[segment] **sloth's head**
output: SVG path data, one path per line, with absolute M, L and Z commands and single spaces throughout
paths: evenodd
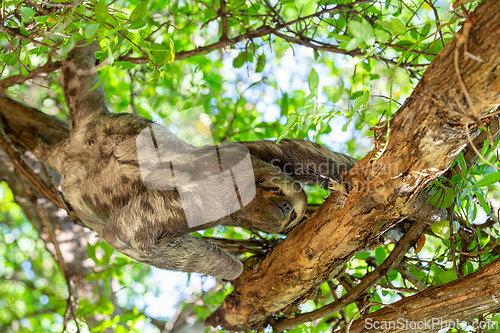
M 248 226 L 265 232 L 276 233 L 282 233 L 290 230 L 301 222 L 307 207 L 307 197 L 300 184 L 287 175 L 270 166 L 265 168 L 254 169 L 255 175 L 256 194 L 254 198 L 242 211 L 241 221 L 243 226 Z

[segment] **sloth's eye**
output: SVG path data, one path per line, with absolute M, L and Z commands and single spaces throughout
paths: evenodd
M 292 222 L 294 220 L 297 218 L 297 214 L 294 209 L 291 213 L 290 217 Z
M 272 188 L 268 188 L 268 190 L 280 196 L 285 196 L 285 195 L 282 190 L 281 188 L 277 187 L 270 187 Z

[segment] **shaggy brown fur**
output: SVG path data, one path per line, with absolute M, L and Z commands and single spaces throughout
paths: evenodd
M 63 194 L 79 218 L 93 229 L 113 248 L 137 260 L 165 269 L 206 274 L 227 279 L 234 279 L 242 272 L 242 263 L 222 249 L 189 234 L 194 231 L 213 227 L 219 224 L 248 227 L 267 232 L 283 232 L 291 229 L 302 220 L 307 204 L 307 198 L 299 183 L 317 183 L 326 188 L 331 180 L 338 180 L 340 173 L 351 168 L 358 161 L 348 156 L 332 152 L 320 145 L 302 140 L 283 140 L 278 144 L 271 141 L 245 142 L 227 145 L 225 149 L 233 154 L 219 154 L 219 170 L 225 170 L 241 157 L 241 143 L 250 152 L 254 178 L 250 178 L 251 184 L 238 185 L 240 192 L 248 185 L 254 185 L 255 197 L 241 209 L 209 223 L 194 227 L 188 225 L 178 189 L 156 189 L 146 185 L 140 174 L 136 144 L 137 134 L 153 125 L 151 121 L 131 114 L 110 114 L 105 105 L 105 96 L 101 87 L 90 90 L 98 81 L 94 53 L 99 48 L 95 42 L 89 46 L 77 47 L 70 53 L 59 74 L 59 81 L 64 93 L 70 113 L 71 124 L 70 137 L 57 145 L 39 148 L 35 153 L 38 158 L 57 170 L 61 175 L 61 186 Z M 175 177 L 181 177 L 185 183 L 208 179 L 215 171 L 207 167 L 208 154 L 215 147 L 207 147 L 195 149 L 171 134 L 167 134 L 165 144 L 190 153 L 190 158 L 181 162 L 182 170 Z M 223 194 L 218 197 L 219 203 L 213 207 L 202 206 L 199 196 L 207 193 L 197 193 L 196 188 L 189 188 L 190 205 L 199 205 L 198 210 L 208 213 L 219 213 L 209 211 L 223 209 L 227 199 Z M 148 175 L 148 183 L 156 184 L 170 171 L 168 167 Z M 216 181 L 209 186 L 218 187 Z

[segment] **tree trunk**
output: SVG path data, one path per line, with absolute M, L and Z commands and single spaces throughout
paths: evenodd
M 487 112 L 500 103 L 500 1 L 483 1 L 472 16 L 476 19 L 468 35 L 462 31 L 446 46 L 430 65 L 412 94 L 397 113 L 391 118 L 389 140 L 381 156 L 377 158 L 378 151 L 374 150 L 359 162 L 349 175 L 348 179 L 354 188 L 345 199 L 338 193 L 333 193 L 317 213 L 306 223 L 299 226 L 265 258 L 257 262 L 249 263 L 241 276 L 234 282 L 235 288 L 220 307 L 208 318 L 207 324 L 231 330 L 263 329 L 266 325 L 274 323 L 273 314 L 296 312 L 296 306 L 313 296 L 324 282 L 337 276 L 347 261 L 368 244 L 387 223 L 404 218 L 411 213 L 414 200 L 429 183 L 448 169 L 451 163 L 467 143 L 466 122 L 472 123 L 470 115 L 477 116 Z M 483 61 L 478 61 L 464 55 L 464 44 L 458 38 L 467 39 L 467 51 Z M 473 108 L 466 102 L 466 94 L 472 99 Z M 458 56 L 458 73 L 455 67 L 455 56 Z

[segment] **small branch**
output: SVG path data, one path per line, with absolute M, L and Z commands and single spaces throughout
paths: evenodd
M 341 54 L 353 56 L 365 56 L 366 54 L 358 50 L 347 51 L 338 47 L 334 45 L 323 43 L 319 41 L 314 40 L 304 36 L 297 38 L 285 35 L 285 34 L 275 31 L 273 34 L 289 42 L 311 48 L 315 50 Z M 384 62 L 387 64 L 395 65 L 409 71 L 413 76 L 417 76 L 415 72 L 409 69 L 412 65 L 401 63 L 399 64 L 393 60 L 381 57 L 377 53 L 368 57 Z
M 403 263 L 397 267 L 396 270 L 401 274 L 403 278 L 411 282 L 418 290 L 419 291 L 423 291 L 427 289 L 427 286 L 424 284 L 407 269 L 405 268 Z
M 55 3 L 47 1 L 39 0 L 33 0 L 35 1 L 49 7 L 64 8 L 72 8 L 77 7 L 81 2 L 82 4 L 83 0 L 80 0 L 74 3 L 71 2 Z
M 432 9 L 436 20 L 436 27 L 438 34 L 439 32 L 440 39 L 444 48 L 445 45 L 444 37 L 443 35 L 439 17 L 438 12 L 435 6 L 428 0 L 424 0 L 424 2 L 428 4 Z
M 401 45 L 399 45 L 391 43 L 383 43 L 381 45 L 390 47 L 406 51 L 420 55 L 435 56 L 433 57 L 437 56 L 437 54 L 423 51 L 416 50 L 414 49 L 410 49 Z
M 347 293 L 351 291 L 356 285 L 352 280 L 350 275 L 349 275 L 345 273 L 343 275 L 337 278 L 340 283 L 344 288 L 346 292 Z M 363 295 L 355 301 L 356 307 L 360 310 L 364 308 L 364 303 L 362 300 L 363 297 L 364 299 L 364 295 Z
M 226 5 L 225 0 L 220 0 L 220 14 L 222 26 L 222 28 L 220 40 L 227 40 L 228 38 L 228 23 L 226 9 Z
M 330 292 L 334 299 L 334 301 L 338 301 L 339 299 L 335 292 L 336 288 L 332 281 L 328 281 L 327 283 L 330 289 Z M 339 310 L 339 311 L 343 320 L 345 324 L 349 323 L 349 319 L 344 309 Z
M 14 38 L 26 41 L 43 46 L 44 46 L 54 51 L 57 51 L 58 49 L 57 47 L 46 44 L 42 42 L 40 42 L 32 38 L 23 35 L 15 29 L 7 27 L 0 25 L 0 32 L 9 35 Z
M 30 71 L 30 73 L 26 76 L 20 74 L 16 75 L 0 80 L 0 89 L 5 89 L 16 84 L 21 84 L 27 80 L 31 79 L 34 77 L 43 73 L 48 73 L 57 69 L 62 65 L 60 61 L 55 62 L 49 61 L 44 65 L 42 66 Z
M 23 187 L 26 194 L 32 199 L 30 199 L 35 209 L 47 231 L 50 241 L 53 243 L 55 251 L 58 264 L 62 273 L 65 278 L 68 290 L 68 294 L 67 305 L 66 311 L 70 310 L 72 318 L 75 322 L 77 332 L 80 333 L 79 327 L 74 306 L 75 300 L 73 293 L 73 289 L 71 285 L 71 279 L 69 274 L 66 268 L 66 265 L 58 241 L 57 241 L 54 229 L 52 225 L 48 219 L 44 211 L 39 206 L 37 197 L 33 193 L 29 186 L 25 182 L 21 180 L 21 184 Z M 66 316 L 64 316 L 64 327 L 66 327 Z
M 128 71 L 131 82 L 130 83 L 130 92 L 131 96 L 130 100 L 130 104 L 132 108 L 133 114 L 138 115 L 137 109 L 135 105 L 135 94 L 133 78 L 134 78 L 134 73 L 129 69 Z

